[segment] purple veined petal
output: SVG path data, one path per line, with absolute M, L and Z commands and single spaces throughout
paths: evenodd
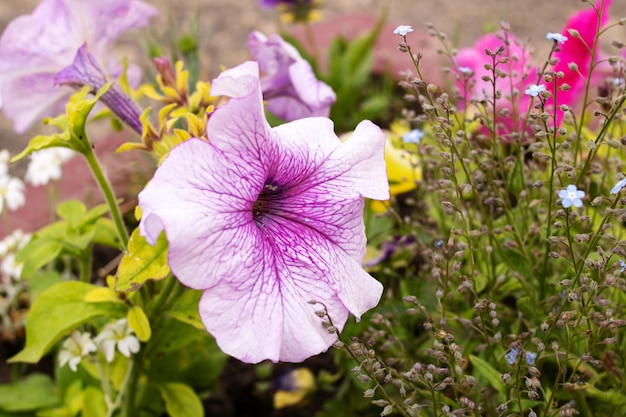
M 351 136 L 337 150 L 334 156 L 346 170 L 341 174 L 342 181 L 348 181 L 352 184 L 352 188 L 362 196 L 373 199 L 384 200 L 389 199 L 389 188 L 386 171 L 386 165 L 381 160 L 384 156 L 385 134 L 374 124 L 368 120 L 360 122 Z
M 240 65 L 222 72 L 212 83 L 210 92 L 212 96 L 217 96 L 221 95 L 231 97 L 242 97 L 248 95 L 257 87 L 259 71 L 257 62 L 252 61 L 248 61 Z
M 3 110 L 8 117 L 13 120 L 14 126 L 14 130 L 18 133 L 23 133 L 34 123 L 46 116 L 54 116 L 64 112 L 65 100 L 72 92 L 71 88 L 55 86 L 54 81 L 55 74 L 51 73 L 39 73 L 20 77 L 3 86 L 1 92 L 2 97 L 10 99 L 10 102 L 5 102 Z
M 311 116 L 320 116 L 327 117 L 330 111 L 330 107 L 336 100 L 336 96 L 332 88 L 325 83 L 317 79 L 310 64 L 306 61 L 302 60 L 291 65 L 289 69 L 289 73 L 293 86 L 299 98 L 311 108 L 312 112 Z
M 249 232 L 241 228 L 252 224 L 252 207 L 263 186 L 265 172 L 261 171 L 246 175 L 243 171 L 247 161 L 234 159 L 218 149 L 214 145 L 198 139 L 190 139 L 174 148 L 160 166 L 152 180 L 139 195 L 139 204 L 143 213 L 140 231 L 153 245 L 161 231 L 165 229 L 170 245 L 169 260 L 179 279 L 187 286 L 198 289 L 210 288 L 221 276 L 233 273 L 244 259 L 250 255 L 243 246 Z
M 358 316 L 378 303 L 382 292 L 382 285 L 362 270 L 360 264 L 350 257 L 319 233 L 305 225 L 279 218 L 276 222 L 269 222 L 264 234 L 259 231 L 260 239 L 249 240 L 256 249 L 249 251 L 255 256 L 248 268 L 243 269 L 240 276 L 231 276 L 228 281 L 205 292 L 200 303 L 200 313 L 207 330 L 215 336 L 218 344 L 225 352 L 244 361 L 255 363 L 265 359 L 296 362 L 326 350 L 336 339 L 336 335 L 328 333 L 315 313 L 321 307 L 308 304 L 308 300 L 318 300 L 325 304 L 334 323 L 339 329 L 343 328 L 349 311 Z

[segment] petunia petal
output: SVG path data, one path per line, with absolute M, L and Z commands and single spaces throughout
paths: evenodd
M 377 303 L 382 292 L 382 285 L 362 270 L 359 263 L 334 246 L 327 238 L 306 225 L 284 219 L 268 223 L 263 231 L 257 231 L 254 239 L 248 239 L 256 249 L 250 252 L 254 260 L 238 275 L 229 277 L 228 281 L 205 292 L 200 303 L 200 313 L 207 330 L 215 336 L 220 347 L 227 353 L 247 362 L 257 362 L 266 359 L 297 362 L 327 349 L 337 336 L 328 333 L 315 313 L 321 307 L 308 304 L 309 299 L 324 302 L 335 325 L 341 329 L 346 321 L 348 310 L 358 316 Z
M 47 116 L 55 116 L 64 112 L 64 100 L 72 91 L 69 87 L 54 86 L 55 73 L 40 73 L 22 76 L 3 86 L 0 94 L 4 99 L 4 112 L 14 122 L 14 130 L 19 133 L 23 133 L 30 126 L 37 121 Z

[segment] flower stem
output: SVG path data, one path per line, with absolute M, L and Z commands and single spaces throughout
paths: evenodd
M 104 196 L 114 222 L 122 248 L 125 250 L 129 240 L 129 236 L 123 221 L 122 216 L 117 203 L 111 186 L 103 172 L 94 152 L 91 147 L 85 147 L 87 148 L 83 153 L 96 180 Z

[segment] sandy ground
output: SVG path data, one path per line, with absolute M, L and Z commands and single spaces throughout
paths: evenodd
M 507 21 L 518 38 L 528 39 L 539 45 L 550 48 L 545 39 L 546 32 L 557 32 L 565 23 L 567 16 L 587 6 L 579 0 L 552 0 L 548 1 L 526 0 L 373 0 L 325 0 L 323 7 L 323 19 L 331 19 L 336 16 L 348 13 L 368 13 L 379 15 L 386 7 L 389 12 L 389 21 L 393 24 L 407 24 L 423 30 L 426 22 L 431 22 L 440 30 L 446 33 L 458 47 L 470 46 L 483 32 L 495 29 L 500 21 Z M 189 30 L 194 19 L 198 18 L 202 49 L 206 52 L 206 73 L 209 78 L 216 76 L 221 65 L 228 67 L 236 65 L 250 57 L 245 45 L 248 32 L 258 30 L 268 34 L 278 31 L 276 10 L 259 8 L 257 0 L 145 0 L 160 9 L 159 16 L 144 34 L 168 33 L 168 22 L 175 22 L 173 29 L 181 34 Z M 29 12 L 36 6 L 39 0 L 0 0 L 0 31 L 4 28 L 13 17 Z M 9 130 L 5 117 L 0 115 L 0 146 L 20 149 L 28 136 L 17 136 Z M 613 24 L 626 15 L 626 0 L 613 0 L 611 14 Z M 618 39 L 626 43 L 626 27 L 622 26 L 610 33 L 606 40 Z M 120 47 L 124 54 L 133 55 L 132 37 L 127 36 Z

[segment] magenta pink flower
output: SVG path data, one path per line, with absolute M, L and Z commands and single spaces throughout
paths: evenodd
M 300 56 L 297 50 L 278 35 L 272 35 L 268 37 L 257 31 L 250 33 L 248 40 L 248 46 L 262 73 L 261 84 L 264 99 L 268 101 L 268 109 L 277 116 L 286 121 L 291 121 L 306 117 L 319 116 L 328 117 L 331 106 L 337 98 L 331 87 L 317 79 L 310 64 Z
M 504 38 L 504 33 L 498 34 L 489 34 L 482 37 L 472 47 L 459 50 L 455 59 L 456 69 L 458 76 L 458 85 L 461 91 L 461 97 L 467 100 L 483 100 L 493 101 L 493 89 L 491 81 L 486 81 L 483 77 L 493 78 L 492 71 L 485 68 L 486 65 L 493 65 L 493 59 L 485 53 L 488 49 L 493 54 L 501 48 L 505 48 L 497 59 L 508 58 L 508 62 L 498 64 L 497 69 L 506 73 L 507 77 L 497 79 L 496 88 L 502 92 L 502 97 L 496 101 L 496 107 L 498 111 L 505 109 L 511 110 L 508 116 L 499 116 L 496 120 L 496 132 L 500 135 L 508 134 L 521 129 L 524 122 L 523 117 L 526 113 L 532 99 L 524 93 L 527 88 L 536 81 L 536 68 L 532 65 L 530 55 L 527 50 L 520 46 L 512 34 L 507 34 L 508 46 Z M 469 79 L 473 85 L 470 90 L 465 90 L 465 82 Z M 514 122 L 514 116 L 518 121 L 516 126 Z
M 6 115 L 13 120 L 16 132 L 22 132 L 40 118 L 62 112 L 64 100 L 73 92 L 72 88 L 55 86 L 54 79 L 58 71 L 72 64 L 78 50 L 83 44 L 87 44 L 90 52 L 100 66 L 112 76 L 118 76 L 121 68 L 109 55 L 110 47 L 120 35 L 130 29 L 147 25 L 150 17 L 156 14 L 156 9 L 139 0 L 43 0 L 32 14 L 18 17 L 9 24 L 0 39 L 0 102 Z
M 164 230 L 169 243 L 169 264 L 176 277 L 187 286 L 204 291 L 199 308 L 202 321 L 223 351 L 243 361 L 254 363 L 267 359 L 274 361 L 300 361 L 325 350 L 336 340 L 336 335 L 329 333 L 315 312 L 321 308 L 307 302 L 313 300 L 324 303 L 336 326 L 341 330 L 350 312 L 357 317 L 377 304 L 382 292 L 382 285 L 361 268 L 366 242 L 362 215 L 364 198 L 385 199 L 389 197 L 384 158 L 385 135 L 370 121 L 360 123 L 351 138 L 342 143 L 334 133 L 332 121 L 325 118 L 306 118 L 271 128 L 265 118 L 257 63 L 247 62 L 222 74 L 213 82 L 211 94 L 233 97 L 212 114 L 207 125 L 208 142 L 193 138 L 175 147 L 159 167 L 150 183 L 138 196 L 143 215 L 140 225 L 141 234 L 152 244 Z
M 594 46 L 598 29 L 605 25 L 608 20 L 611 0 L 598 0 L 593 8 L 589 8 L 571 16 L 560 33 L 568 38 L 567 42 L 559 46 L 559 50 L 552 55 L 559 60 L 554 67 L 555 72 L 562 71 L 565 77 L 557 80 L 558 87 L 567 83 L 571 88 L 567 91 L 557 91 L 557 105 L 566 104 L 574 108 L 584 96 L 585 86 L 591 67 L 591 51 Z M 592 74 L 590 89 L 594 88 L 604 81 L 608 72 L 612 72 L 608 63 L 601 63 L 607 68 L 596 68 Z M 594 64 L 605 59 L 597 46 Z M 555 95 L 554 84 L 547 84 L 548 91 Z M 574 37 L 569 32 L 570 28 L 579 32 L 579 37 Z M 578 72 L 569 68 L 570 63 L 576 64 Z M 552 104 L 553 100 L 549 99 L 547 104 Z M 562 112 L 559 111 L 559 119 Z

